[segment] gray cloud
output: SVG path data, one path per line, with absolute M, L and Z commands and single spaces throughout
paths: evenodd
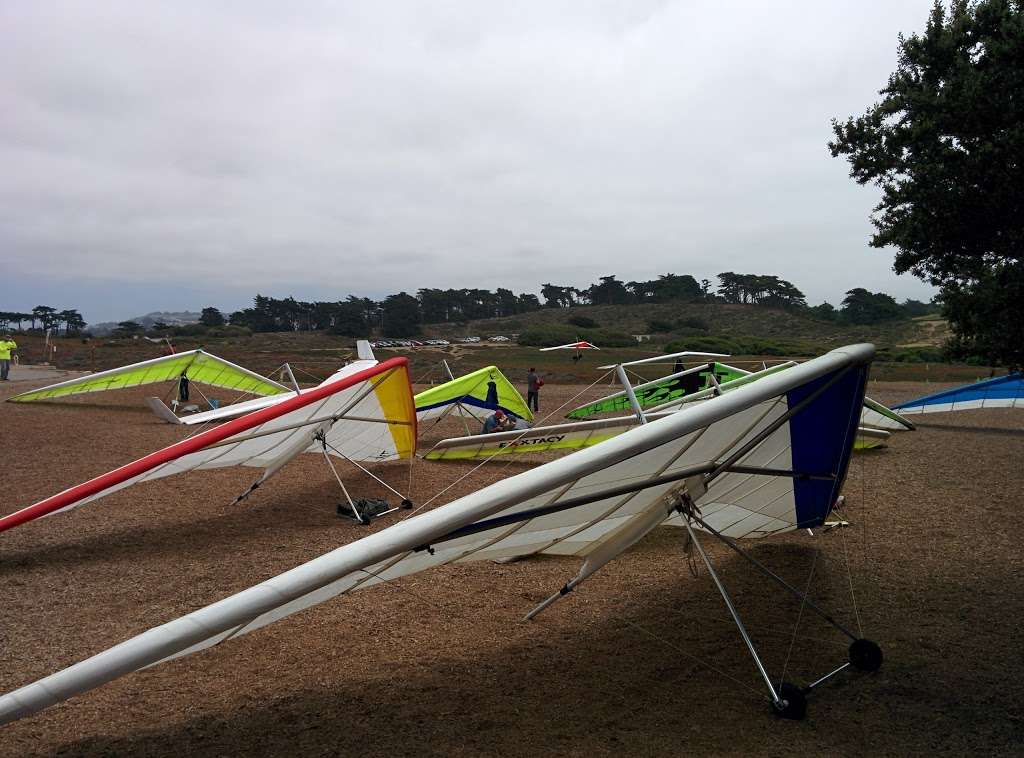
M 313 298 L 412 291 L 420 287 L 501 286 L 535 292 L 545 280 L 585 286 L 606 273 L 639 280 L 671 271 L 709 278 L 724 270 L 777 273 L 797 283 L 813 301 L 838 301 L 852 285 L 927 299 L 930 287 L 890 272 L 892 254 L 866 247 L 876 190 L 856 187 L 826 149 L 830 119 L 864 111 L 896 63 L 896 34 L 922 28 L 929 2 L 732 4 L 685 2 L 520 3 L 498 6 L 465 0 L 442 4 L 222 3 L 9 3 L 0 8 L 0 164 L 1 297 L 7 308 L 27 308 L 86 281 L 81 302 L 62 298 L 60 307 L 78 307 L 93 321 L 130 315 L 119 300 L 128 289 L 153 293 L 154 307 L 237 306 L 255 292 Z M 203 294 L 210 302 L 182 301 Z

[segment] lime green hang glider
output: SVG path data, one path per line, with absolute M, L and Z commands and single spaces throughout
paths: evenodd
M 693 367 L 650 382 L 634 386 L 633 390 L 641 408 L 648 408 L 663 404 L 746 376 L 750 373 L 719 362 L 710 362 Z M 630 412 L 632 403 L 624 390 L 571 410 L 565 417 L 575 419 L 585 419 L 598 413 L 613 412 Z
M 92 374 L 27 392 L 8 398 L 9 402 L 31 402 L 68 397 L 79 394 L 126 388 L 162 382 L 177 381 L 184 375 L 189 381 L 225 389 L 265 396 L 291 392 L 292 390 L 222 358 L 196 349 Z
M 473 409 L 480 409 L 486 413 L 499 409 L 529 422 L 533 420 L 533 414 L 516 388 L 493 364 L 414 395 L 418 421 L 442 417 L 459 405 L 472 414 Z

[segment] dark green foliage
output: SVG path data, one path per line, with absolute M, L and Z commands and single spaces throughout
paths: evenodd
M 872 293 L 862 288 L 855 288 L 847 291 L 840 313 L 841 319 L 852 324 L 871 324 L 903 317 L 903 312 L 893 297 L 884 293 Z
M 500 287 L 494 292 L 481 289 L 437 289 L 425 288 L 418 291 L 417 296 L 420 301 L 424 323 L 464 322 L 468 320 L 510 316 L 540 309 L 541 305 L 536 295 L 524 293 L 517 296 L 510 290 Z
M 216 307 L 206 307 L 201 310 L 200 323 L 208 327 L 216 327 L 224 325 L 225 321 L 223 314 Z
M 1024 274 L 1024 265 L 995 265 L 991 271 L 974 282 L 948 286 L 943 290 L 944 312 L 949 321 L 953 336 L 948 346 L 950 356 L 959 360 L 975 357 L 988 364 L 1003 365 L 1019 370 L 1024 364 Z
M 751 304 L 785 308 L 802 308 L 807 306 L 804 294 L 790 282 L 773 275 L 745 274 L 737 274 L 730 271 L 718 274 L 719 283 L 718 294 L 725 303 Z
M 822 304 L 809 308 L 807 312 L 811 317 L 824 321 L 836 321 L 839 317 L 839 313 L 829 302 L 823 302 Z
M 883 190 L 872 220 L 876 230 L 870 244 L 881 249 L 891 245 L 896 251 L 894 267 L 898 273 L 909 272 L 942 287 L 957 351 L 983 350 L 990 357 L 1018 366 L 1024 359 L 1024 342 L 1009 340 L 1024 331 L 1024 307 L 1003 300 L 1008 307 L 999 312 L 984 302 L 968 303 L 973 298 L 991 298 L 1000 282 L 1020 282 L 1024 242 L 1024 9 L 1020 0 L 954 1 L 948 8 L 937 2 L 933 7 L 923 34 L 899 39 L 899 62 L 879 100 L 863 116 L 833 123 L 835 139 L 829 145 L 832 155 L 848 159 L 851 177 L 861 184 L 874 183 Z
M 625 304 L 632 301 L 632 296 L 623 283 L 617 279 L 615 275 L 600 277 L 599 284 L 592 284 L 587 291 L 587 298 L 592 305 L 612 305 Z
M 385 336 L 394 337 L 410 337 L 419 334 L 421 321 L 420 305 L 418 300 L 405 292 L 401 292 L 387 297 L 382 304 L 383 312 L 383 332 Z
M 678 327 L 685 329 L 706 332 L 710 330 L 709 325 L 706 320 L 700 317 L 693 316 L 681 319 L 678 322 Z
M 131 336 L 143 333 L 143 327 L 138 323 L 134 321 L 123 321 L 118 323 L 117 327 L 114 332 L 115 336 Z
M 585 316 L 577 315 L 567 318 L 567 323 L 584 329 L 591 329 L 599 327 L 599 324 L 593 319 Z
M 724 353 L 732 355 L 755 355 L 785 357 L 804 356 L 816 356 L 828 351 L 828 347 L 817 343 L 789 340 L 772 340 L 750 337 L 729 337 L 713 335 L 692 337 L 668 343 L 664 348 L 665 352 L 677 352 L 685 350 L 693 350 Z
M 629 282 L 626 286 L 631 294 L 633 302 L 643 303 L 684 302 L 696 302 L 704 299 L 707 293 L 697 281 L 690 275 L 678 275 L 670 273 L 661 275 L 655 280 Z
M 671 322 L 659 319 L 652 319 L 647 322 L 646 328 L 648 333 L 670 333 L 673 329 Z

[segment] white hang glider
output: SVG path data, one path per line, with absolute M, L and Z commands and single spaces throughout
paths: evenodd
M 811 600 L 737 547 L 734 538 L 760 537 L 822 524 L 837 500 L 847 472 L 873 347 L 861 345 L 845 348 L 627 432 L 617 438 L 496 483 L 335 550 L 254 587 L 155 628 L 55 674 L 0 697 L 0 723 L 16 720 L 125 674 L 232 639 L 334 597 L 447 563 L 547 553 L 581 558 L 581 569 L 558 592 L 528 614 L 530 618 L 579 586 L 587 578 L 664 522 L 682 527 L 710 571 L 755 663 L 776 713 L 797 719 L 804 715 L 806 691 L 848 667 L 875 671 L 883 662 L 880 649 L 832 619 Z M 721 540 L 802 601 L 801 608 L 817 613 L 852 640 L 849 662 L 805 688 L 772 682 L 733 602 L 696 535 L 702 530 Z
M 289 388 L 201 349 L 197 349 L 140 362 L 88 375 L 18 394 L 8 399 L 9 402 L 34 402 L 42 400 L 64 398 L 80 394 L 133 387 L 165 382 L 178 382 L 183 375 L 190 381 L 243 393 L 272 396 L 290 392 Z
M 575 342 L 562 345 L 540 348 L 541 352 L 560 350 L 573 350 L 577 351 L 589 349 L 600 350 L 600 348 L 587 341 L 580 340 Z
M 238 465 L 264 469 L 258 479 L 239 499 L 246 497 L 301 452 L 322 453 L 329 463 L 329 454 L 352 462 L 383 461 L 412 457 L 416 446 L 416 421 L 406 358 L 395 358 L 333 381 L 329 379 L 317 387 L 198 434 L 1 518 L 0 532 L 50 514 L 73 509 L 134 484 L 179 473 Z M 364 520 L 345 491 L 357 519 Z
M 679 352 L 655 356 L 643 359 L 625 362 L 621 364 L 611 364 L 597 367 L 602 370 L 614 369 L 618 365 L 629 367 L 648 364 L 666 364 L 677 360 L 696 358 L 704 359 L 729 357 L 729 354 L 723 354 L 707 352 L 693 351 L 682 351 Z

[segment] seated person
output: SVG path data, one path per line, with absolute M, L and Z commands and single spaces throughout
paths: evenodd
M 481 433 L 486 434 L 496 432 L 508 431 L 515 428 L 515 421 L 508 416 L 504 411 L 499 409 L 485 419 Z

